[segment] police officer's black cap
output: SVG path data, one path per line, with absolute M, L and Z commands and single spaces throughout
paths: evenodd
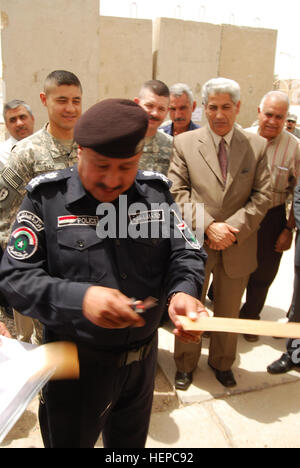
M 75 140 L 80 146 L 90 148 L 99 153 L 105 156 L 113 158 L 128 158 L 133 156 L 142 151 L 144 144 L 144 140 L 148 125 L 148 115 L 140 106 L 133 101 L 125 99 L 106 99 L 94 105 L 83 114 L 79 119 L 74 130 L 74 136 Z

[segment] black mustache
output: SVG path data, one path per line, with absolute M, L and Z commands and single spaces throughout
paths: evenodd
M 102 183 L 98 183 L 97 186 L 99 188 L 106 190 L 117 190 L 122 188 L 122 186 L 121 185 L 114 187 L 109 187 Z
M 160 119 L 152 116 L 149 116 L 149 120 L 160 121 Z

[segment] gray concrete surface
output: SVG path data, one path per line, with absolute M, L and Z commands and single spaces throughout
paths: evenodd
M 243 337 L 239 337 L 237 358 L 233 369 L 238 384 L 235 388 L 228 390 L 218 383 L 207 364 L 207 359 L 209 340 L 204 338 L 203 351 L 193 384 L 186 392 L 175 392 L 173 385 L 175 369 L 173 358 L 173 337 L 171 327 L 167 326 L 160 330 L 159 353 L 159 364 L 156 381 L 153 409 L 147 444 L 147 448 L 289 448 L 298 448 L 300 444 L 300 372 L 294 370 L 281 376 L 271 376 L 266 371 L 266 366 L 278 358 L 285 349 L 285 340 L 262 337 L 257 343 L 251 344 L 245 341 Z M 265 320 L 279 320 L 284 318 L 289 307 L 293 288 L 293 250 L 284 254 L 279 273 L 269 293 L 262 317 Z M 37 399 L 35 399 L 2 443 L 1 448 L 42 447 L 37 418 Z M 102 447 L 101 437 L 96 447 Z

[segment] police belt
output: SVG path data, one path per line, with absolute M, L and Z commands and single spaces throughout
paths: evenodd
M 99 350 L 88 348 L 79 344 L 78 347 L 79 359 L 81 364 L 88 364 L 113 365 L 119 368 L 124 367 L 133 363 L 134 362 L 139 362 L 145 360 L 149 355 L 157 339 L 157 332 L 145 343 L 140 345 L 136 345 L 134 348 L 126 350 L 118 353 L 113 351 Z
M 154 343 L 154 336 L 151 341 L 141 346 L 131 350 L 121 353 L 120 357 L 118 361 L 118 367 L 123 367 L 129 365 L 134 362 L 142 361 L 147 358 L 150 353 L 151 350 Z

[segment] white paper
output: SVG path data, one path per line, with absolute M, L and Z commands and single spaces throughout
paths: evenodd
M 30 351 L 34 350 L 36 346 L 20 342 L 16 340 L 0 336 L 0 444 L 7 434 L 20 417 L 34 397 L 35 397 L 45 384 L 51 377 L 55 369 L 45 368 L 42 362 L 38 363 L 36 359 L 31 359 L 31 355 Z

